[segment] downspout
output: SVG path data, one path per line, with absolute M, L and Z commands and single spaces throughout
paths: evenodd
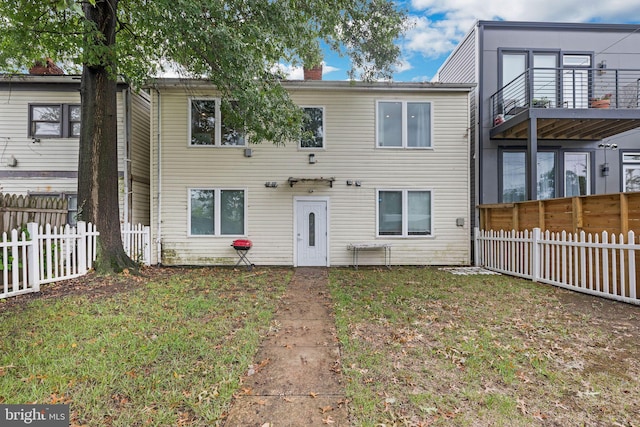
M 129 209 L 129 199 L 130 195 L 129 180 L 130 171 L 129 171 L 131 160 L 130 161 L 131 137 L 131 125 L 130 88 L 122 90 L 125 128 L 123 170 L 124 191 L 123 204 L 123 220 L 124 224 L 129 224 L 130 220 Z
M 485 113 L 484 86 L 483 82 L 484 76 L 484 25 L 478 24 L 478 42 L 476 55 L 478 59 L 478 73 L 477 77 L 478 91 L 478 96 L 476 102 L 476 107 L 478 112 L 474 126 L 477 126 L 477 131 L 476 155 L 478 159 L 476 163 L 476 186 L 477 190 L 475 203 L 480 206 L 484 201 L 483 175 L 484 169 L 483 153 L 484 149 L 484 135 L 483 124 Z M 477 224 L 479 225 L 479 212 L 476 211 Z
M 161 151 L 161 125 L 160 121 L 161 117 L 161 98 L 160 91 L 156 88 L 157 102 L 156 101 L 157 109 L 157 167 L 157 214 L 156 212 L 157 220 L 156 245 L 157 266 L 161 264 L 161 252 L 162 248 L 161 239 L 161 192 L 162 184 Z

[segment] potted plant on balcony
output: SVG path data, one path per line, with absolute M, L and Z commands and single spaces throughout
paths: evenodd
M 609 108 L 610 106 L 612 93 L 607 93 L 602 96 L 597 98 L 593 98 L 590 100 L 590 104 L 591 108 Z
M 533 108 L 548 108 L 550 103 L 550 101 L 547 97 L 543 97 L 539 99 L 538 98 L 534 98 L 532 104 Z

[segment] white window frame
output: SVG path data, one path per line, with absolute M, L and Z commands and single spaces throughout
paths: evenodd
M 326 150 L 326 108 L 321 105 L 303 105 L 299 107 L 303 109 L 308 108 L 308 109 L 312 108 L 319 109 L 322 111 L 322 147 L 302 147 L 302 139 L 298 143 L 298 148 L 301 150 Z
M 626 173 L 627 169 L 640 169 L 640 160 L 625 160 L 625 156 L 629 155 L 634 156 L 640 156 L 640 151 L 626 151 L 622 153 L 622 176 L 621 183 L 622 187 L 621 192 L 628 192 L 627 188 Z
M 434 201 L 434 192 L 432 189 L 422 188 L 413 188 L 409 189 L 403 188 L 380 188 L 376 190 L 376 197 L 375 201 L 376 205 L 376 238 L 400 239 L 404 239 L 408 238 L 413 239 L 418 239 L 433 238 L 435 235 L 433 227 L 433 219 L 434 215 L 433 211 Z M 402 192 L 402 233 L 399 235 L 392 235 L 380 234 L 379 224 L 380 218 L 380 201 L 380 192 Z M 408 231 L 408 192 L 428 192 L 430 196 L 430 200 L 429 213 L 430 217 L 429 224 L 429 233 L 425 235 L 410 235 Z
M 396 150 L 400 149 L 415 150 L 432 150 L 434 146 L 433 132 L 434 126 L 433 116 L 434 112 L 434 105 L 433 101 L 422 99 L 380 99 L 376 101 L 375 121 L 376 143 L 376 149 L 387 149 Z M 402 107 L 402 137 L 401 146 L 381 146 L 379 127 L 380 127 L 379 116 L 380 103 L 401 103 Z M 411 103 L 425 103 L 430 104 L 429 119 L 429 146 L 425 147 L 412 147 L 408 146 L 408 133 L 407 110 L 407 105 Z
M 562 155 L 563 183 L 562 181 L 563 189 L 563 196 L 568 198 L 567 193 L 566 182 L 567 178 L 566 157 L 568 155 L 574 154 L 579 154 L 586 155 L 586 159 L 587 161 L 586 165 L 587 169 L 586 184 L 586 195 L 591 195 L 592 193 L 591 185 L 592 175 L 593 171 L 591 166 L 592 156 L 590 152 L 586 151 L 565 151 Z
M 247 135 L 244 133 L 244 144 L 238 145 L 222 145 L 222 123 L 223 119 L 221 109 L 221 98 L 217 97 L 189 97 L 188 100 L 188 123 L 187 121 L 188 133 L 187 144 L 189 148 L 247 148 Z M 192 103 L 195 101 L 215 101 L 215 116 L 216 118 L 214 132 L 214 139 L 213 144 L 205 144 L 199 145 L 191 143 L 192 139 Z
M 245 237 L 249 234 L 247 229 L 248 221 L 248 193 L 247 188 L 231 187 L 191 187 L 187 189 L 187 237 L 200 238 L 222 237 L 226 238 L 241 237 Z M 191 234 L 191 228 L 191 194 L 193 190 L 198 191 L 214 191 L 214 234 Z M 222 191 L 243 191 L 244 195 L 244 213 L 243 224 L 244 234 L 221 234 L 221 207 L 220 203 Z

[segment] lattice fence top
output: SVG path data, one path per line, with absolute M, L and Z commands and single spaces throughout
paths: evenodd
M 7 194 L 0 193 L 0 232 L 8 232 L 13 229 L 18 229 L 30 222 L 34 222 L 42 225 L 49 224 L 59 227 L 67 223 L 68 201 L 64 198 L 59 198 L 23 195 Z

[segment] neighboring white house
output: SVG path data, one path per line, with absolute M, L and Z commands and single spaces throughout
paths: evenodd
M 473 86 L 468 84 L 410 83 L 371 83 L 331 81 L 288 81 L 283 83 L 296 103 L 308 112 L 307 128 L 315 133 L 315 138 L 278 147 L 269 143 L 253 144 L 224 126 L 216 91 L 208 82 L 196 80 L 160 79 L 151 88 L 151 161 L 153 258 L 151 262 L 169 265 L 233 265 L 239 258 L 231 244 L 237 238 L 250 239 L 254 244 L 247 257 L 257 265 L 337 266 L 353 264 L 349 244 L 391 244 L 391 263 L 413 265 L 462 265 L 470 263 L 469 199 L 469 92 Z M 358 264 L 379 265 L 385 262 L 383 251 L 361 251 Z
M 80 118 L 80 76 L 64 75 L 0 75 L 0 192 L 38 196 L 61 196 L 69 199 L 69 222 L 74 223 L 77 207 L 77 191 Z M 149 224 L 149 141 L 149 96 L 145 93 L 133 91 L 128 85 L 121 83 L 118 87 L 117 101 L 118 115 L 118 161 L 121 222 Z

